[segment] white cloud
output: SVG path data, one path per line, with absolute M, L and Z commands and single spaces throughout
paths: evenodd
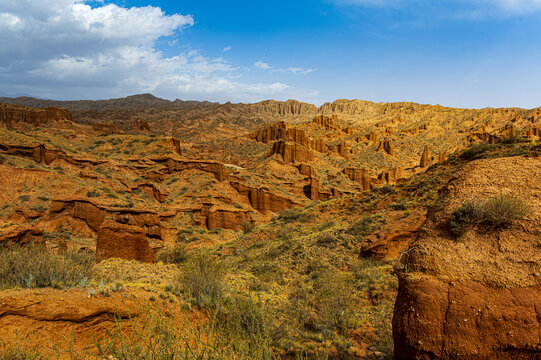
M 254 66 L 258 68 L 263 69 L 265 70 L 270 68 L 270 66 L 269 64 L 262 61 L 258 61 L 254 63 Z
M 63 99 L 84 98 L 105 98 L 147 92 L 168 98 L 210 99 L 216 101 L 236 101 L 259 100 L 271 97 L 280 99 L 307 93 L 281 83 L 261 84 L 245 84 L 239 80 L 239 69 L 223 58 L 209 58 L 197 50 L 188 50 L 167 57 L 157 46 L 158 40 L 164 39 L 171 50 L 179 46 L 182 30 L 195 24 L 192 16 L 179 14 L 167 15 L 160 8 L 151 6 L 126 8 L 112 4 L 104 4 L 100 1 L 84 2 L 80 0 L 0 0 L 0 91 L 6 93 L 27 93 L 42 97 Z M 230 50 L 231 46 L 224 48 L 224 52 Z
M 227 52 L 231 50 L 232 50 L 232 46 L 228 46 L 224 48 L 223 51 L 223 52 Z
M 283 73 L 300 74 L 305 75 L 314 71 L 313 69 L 304 69 L 299 67 L 277 68 L 271 66 L 267 63 L 264 62 L 260 60 L 254 63 L 254 67 L 265 70 L 270 70 L 271 72 L 278 73 Z

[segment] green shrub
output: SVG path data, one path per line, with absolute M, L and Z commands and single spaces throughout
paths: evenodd
M 37 245 L 32 245 L 24 247 L 15 246 L 10 248 L 0 247 L 0 289 L 19 287 L 27 288 L 48 287 L 64 288 L 85 285 L 91 276 L 95 258 L 94 254 L 84 253 L 68 252 L 63 255 L 57 255 L 49 253 L 45 247 Z
M 180 276 L 180 284 L 188 298 L 191 298 L 199 307 L 215 307 L 218 301 L 223 295 L 224 287 L 225 269 L 220 260 L 212 256 L 209 252 L 202 251 L 192 255 L 187 261 L 185 266 Z
M 457 237 L 461 237 L 470 227 L 475 225 L 479 223 L 482 219 L 483 213 L 482 205 L 477 202 L 473 201 L 469 201 L 464 203 L 457 209 L 452 212 L 451 215 L 450 227 L 449 228 L 452 234 Z
M 297 209 L 288 209 L 283 211 L 279 213 L 278 219 L 286 223 L 295 222 L 293 221 L 307 222 L 312 221 L 314 218 L 314 214 L 310 212 L 304 211 Z
M 319 330 L 346 331 L 354 325 L 355 299 L 353 295 L 354 287 L 352 283 L 341 274 L 332 272 L 328 272 L 316 280 L 314 285 L 315 303 L 316 310 L 318 315 L 315 322 L 315 327 Z
M 481 158 L 483 154 L 493 149 L 494 149 L 495 146 L 487 143 L 480 143 L 482 144 L 477 144 L 470 147 L 464 150 L 459 156 L 461 158 L 465 160 L 472 160 L 476 159 Z
M 500 194 L 489 197 L 485 202 L 468 201 L 452 212 L 449 227 L 450 232 L 457 237 L 461 237 L 469 228 L 476 225 L 483 224 L 496 228 L 503 228 L 511 225 L 514 221 L 522 219 L 527 216 L 530 210 L 529 206 L 520 198 L 513 194 Z
M 320 234 L 317 238 L 316 243 L 318 246 L 322 246 L 326 247 L 339 242 L 338 241 L 337 237 L 333 234 L 329 233 L 324 233 L 326 234 Z
M 383 185 L 385 186 L 377 187 L 373 188 L 372 191 L 374 193 L 384 195 L 388 195 L 396 193 L 394 186 L 390 185 Z
M 345 233 L 355 236 L 366 236 L 379 227 L 379 223 L 376 223 L 377 218 L 374 216 L 367 216 L 355 222 L 346 229 Z
M 87 190 L 86 196 L 89 197 L 98 197 L 100 196 L 100 192 L 97 190 L 89 190 L 88 192 Z
M 505 227 L 511 225 L 514 221 L 522 219 L 527 216 L 530 210 L 529 206 L 520 198 L 513 194 L 499 194 L 489 198 L 483 207 L 483 220 L 490 225 L 496 227 Z
M 227 360 L 231 359 L 244 360 L 258 359 L 265 360 L 273 359 L 270 348 L 271 340 L 268 329 L 266 312 L 256 303 L 248 299 L 233 299 L 209 315 L 209 320 L 204 322 L 192 322 L 188 313 L 184 314 L 181 324 L 175 322 L 160 311 L 150 307 L 142 308 L 137 318 L 130 319 L 128 325 L 117 322 L 115 328 L 97 343 L 99 358 L 124 360 L 141 359 L 204 359 Z
M 249 233 L 255 228 L 255 224 L 253 222 L 249 221 L 244 221 L 241 225 L 242 231 L 245 233 Z
M 45 360 L 46 358 L 42 356 L 39 352 L 35 350 L 34 346 L 27 341 L 23 340 L 18 340 L 14 342 L 7 343 L 0 339 L 0 360 Z
M 187 254 L 186 249 L 184 244 L 177 244 L 173 249 L 162 251 L 157 255 L 158 260 L 164 263 L 169 264 L 180 264 L 187 260 Z

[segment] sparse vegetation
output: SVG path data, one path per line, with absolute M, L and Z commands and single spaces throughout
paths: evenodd
M 159 261 L 161 261 L 167 264 L 180 264 L 187 260 L 187 253 L 184 244 L 177 244 L 174 248 L 169 250 L 165 250 L 159 253 L 157 257 Z
M 92 269 L 95 259 L 94 254 L 83 253 L 67 252 L 62 255 L 51 254 L 45 247 L 38 245 L 30 245 L 24 247 L 14 246 L 9 248 L 3 247 L 0 248 L 0 288 L 3 289 L 17 287 L 27 288 L 48 287 L 65 288 L 86 285 L 92 276 Z
M 225 284 L 224 286 L 225 269 L 223 263 L 214 257 L 207 251 L 201 251 L 192 255 L 187 261 L 179 277 L 179 284 L 188 298 L 201 307 L 209 307 L 214 308 L 223 295 Z
M 476 225 L 483 224 L 496 228 L 501 228 L 509 226 L 515 221 L 522 219 L 529 213 L 529 206 L 520 198 L 513 194 L 499 194 L 490 197 L 483 202 L 475 201 L 468 201 L 452 212 L 449 228 L 452 234 L 458 237 L 463 236 L 469 228 Z

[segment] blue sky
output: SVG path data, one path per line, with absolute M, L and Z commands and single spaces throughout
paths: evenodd
M 459 107 L 514 106 L 531 108 L 541 105 L 541 0 L 369 0 L 229 1 L 199 0 L 155 1 L 1 0 L 0 5 L 0 88 L 0 93 L 9 95 L 24 94 L 57 99 L 99 99 L 148 92 L 164 98 L 243 102 L 271 99 L 283 100 L 292 98 L 317 104 L 342 98 L 382 101 L 410 101 Z

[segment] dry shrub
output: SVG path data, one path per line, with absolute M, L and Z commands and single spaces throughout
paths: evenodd
M 4 247 L 0 248 L 0 289 L 19 287 L 26 288 L 49 287 L 64 288 L 85 285 L 92 275 L 95 259 L 95 255 L 91 253 L 86 253 L 68 252 L 62 255 L 56 255 L 49 252 L 45 247 L 38 245 L 30 245 L 25 247 L 15 246 L 8 248 Z
M 225 269 L 222 262 L 207 251 L 201 251 L 194 254 L 188 259 L 184 268 L 180 275 L 179 282 L 187 297 L 200 307 L 215 307 L 220 299 L 223 295 L 224 287 Z

